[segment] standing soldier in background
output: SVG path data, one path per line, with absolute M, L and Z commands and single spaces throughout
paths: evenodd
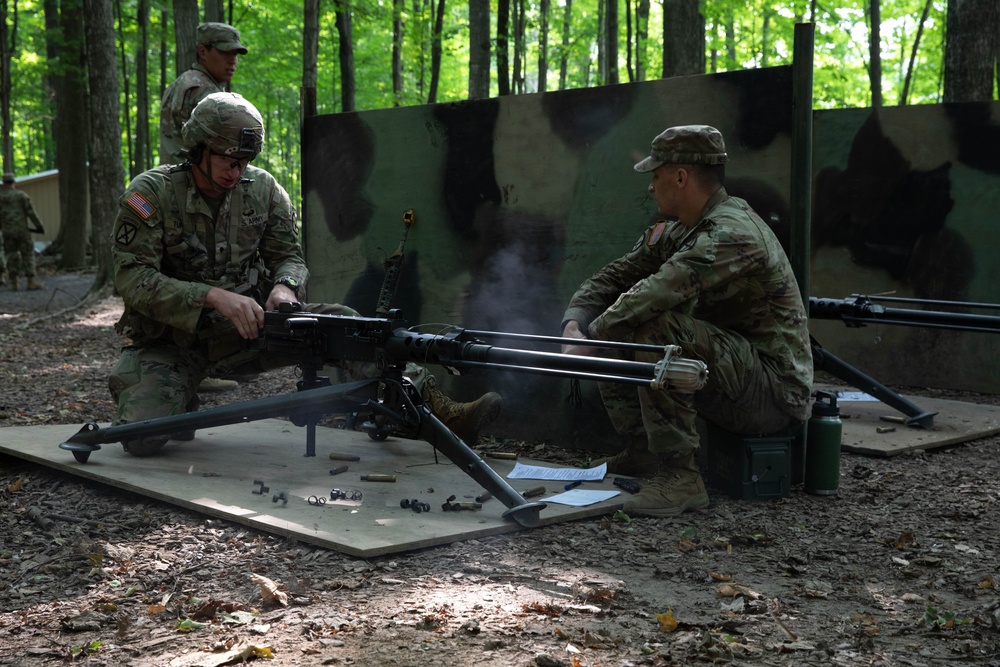
M 19 290 L 19 276 L 24 275 L 27 279 L 27 290 L 43 289 L 44 285 L 35 278 L 35 254 L 31 233 L 44 233 L 44 228 L 35 210 L 30 198 L 26 193 L 15 188 L 15 174 L 7 172 L 3 174 L 0 190 L 0 225 L 3 240 L 0 249 L 5 249 L 5 259 L 12 290 Z M 36 227 L 31 230 L 28 225 L 29 218 Z
M 245 55 L 249 51 L 241 44 L 239 31 L 225 23 L 210 22 L 199 25 L 197 29 L 197 61 L 167 88 L 161 101 L 159 164 L 179 164 L 185 162 L 180 143 L 182 127 L 199 101 L 210 94 L 228 91 L 228 85 L 236 70 L 238 55 Z

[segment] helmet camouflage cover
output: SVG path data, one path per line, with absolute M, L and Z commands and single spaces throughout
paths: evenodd
M 182 128 L 182 145 L 189 153 L 199 145 L 205 145 L 213 152 L 239 159 L 256 157 L 262 150 L 264 135 L 262 117 L 258 110 L 248 101 L 239 94 L 227 92 L 209 94 L 199 102 Z

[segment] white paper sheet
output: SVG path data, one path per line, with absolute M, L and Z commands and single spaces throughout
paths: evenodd
M 527 465 L 518 462 L 506 477 L 510 479 L 527 479 L 581 481 L 600 481 L 605 477 L 607 470 L 607 464 L 588 469 L 570 468 L 555 468 Z
M 575 489 L 540 499 L 544 502 L 549 502 L 571 506 L 580 507 L 589 505 L 604 501 L 619 495 L 620 491 L 606 490 L 596 490 Z

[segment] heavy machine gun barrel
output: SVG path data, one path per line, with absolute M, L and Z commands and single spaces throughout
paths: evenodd
M 940 308 L 947 307 L 966 309 L 1000 309 L 999 305 L 989 304 L 912 299 L 899 297 L 875 297 L 857 294 L 844 299 L 809 297 L 809 317 L 817 319 L 842 320 L 848 327 L 860 327 L 869 324 L 880 324 L 922 327 L 981 332 L 1000 333 L 1000 316 L 937 310 L 885 307 L 876 301 L 908 303 Z
M 839 320 L 849 327 L 863 327 L 869 324 L 912 326 L 974 332 L 1000 333 L 1000 316 L 942 310 L 947 307 L 962 311 L 977 310 L 1000 310 L 1000 305 L 992 304 L 918 299 L 901 297 L 853 294 L 845 299 L 809 297 L 809 317 L 815 319 Z M 830 353 L 812 337 L 812 351 L 815 368 L 832 374 L 905 414 L 909 425 L 930 428 L 937 413 L 928 411 Z M 878 302 L 920 305 L 921 309 L 888 307 Z

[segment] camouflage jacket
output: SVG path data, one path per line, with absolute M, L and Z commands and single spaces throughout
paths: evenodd
M 226 85 L 219 82 L 202 65 L 195 63 L 168 86 L 164 93 L 161 103 L 160 124 L 160 149 L 159 154 L 160 164 L 179 164 L 185 161 L 181 152 L 181 132 L 183 124 L 188 120 L 194 108 L 200 100 L 213 93 L 226 91 Z
M 134 178 L 121 198 L 111 238 L 115 285 L 125 304 L 125 311 L 115 329 L 138 342 L 167 338 L 184 347 L 191 347 L 197 339 L 236 336 L 233 326 L 213 309 L 204 309 L 205 297 L 212 286 L 256 297 L 262 303 L 273 279 L 289 277 L 304 285 L 308 277 L 298 237 L 296 218 L 289 196 L 268 172 L 249 165 L 240 184 L 224 197 L 216 217 L 195 186 L 190 170 L 159 166 Z
M 575 320 L 594 339 L 631 340 L 631 334 L 638 326 L 668 311 L 680 312 L 743 336 L 755 347 L 764 366 L 783 382 L 783 400 L 799 418 L 806 419 L 813 372 L 807 317 L 791 265 L 772 231 L 744 200 L 730 196 L 721 188 L 707 203 L 697 224 L 689 227 L 676 222 L 660 221 L 649 227 L 629 253 L 600 270 L 576 291 L 562 321 Z
M 42 229 L 42 224 L 27 193 L 15 188 L 0 187 L 0 226 L 3 236 L 12 238 L 26 236 L 30 237 L 30 230 L 28 224 L 29 218 L 37 229 Z

